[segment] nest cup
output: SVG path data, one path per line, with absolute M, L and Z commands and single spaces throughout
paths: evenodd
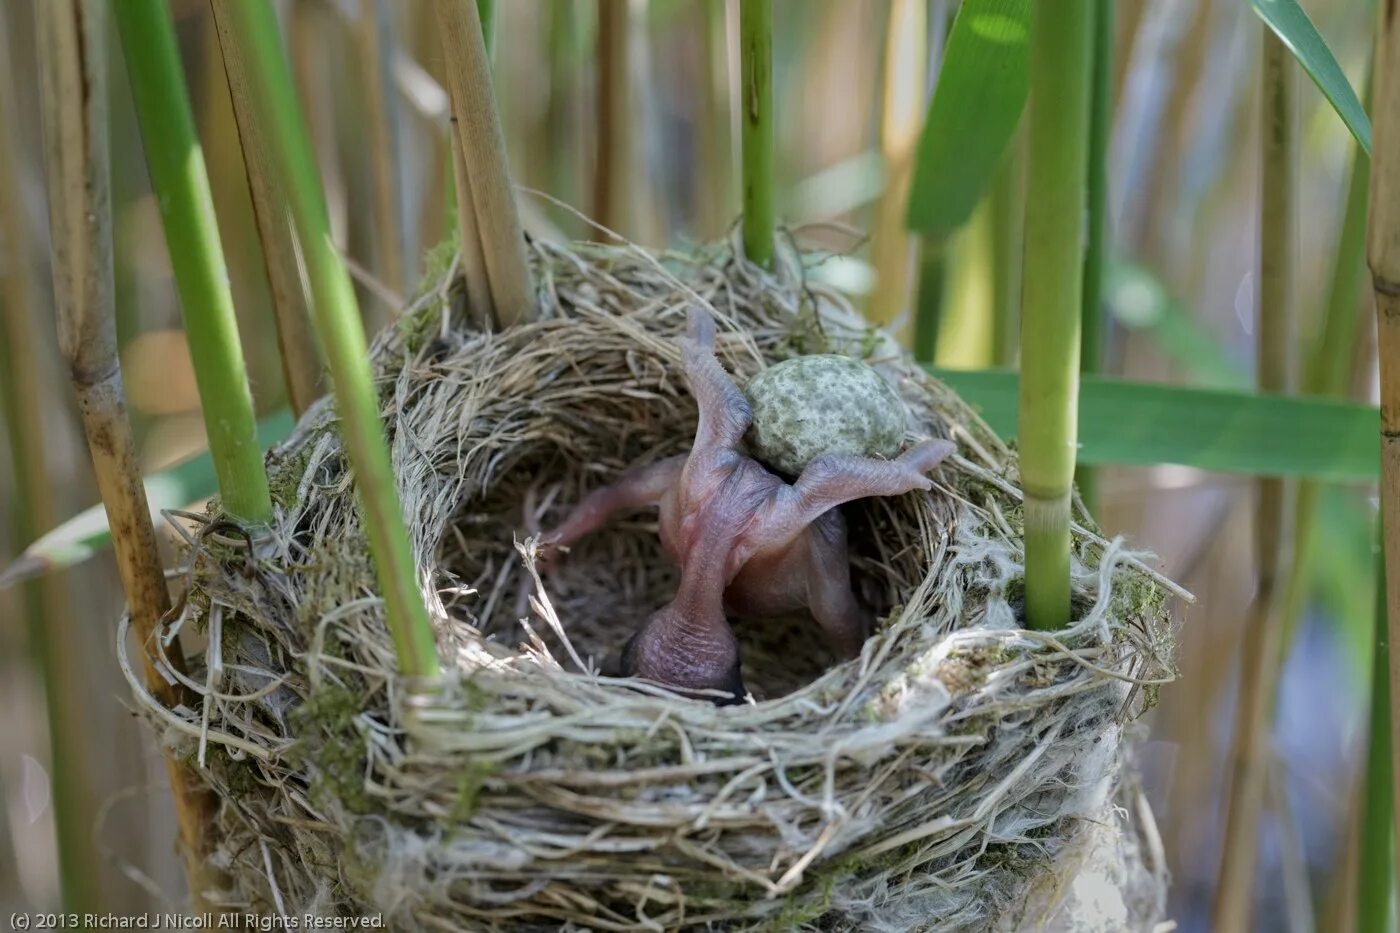
M 391 927 L 464 930 L 801 929 L 1003 929 L 1052 923 L 1088 877 L 1106 930 L 1148 923 L 1161 914 L 1165 875 L 1149 813 L 1122 765 L 1125 729 L 1173 667 L 1167 597 L 1178 590 L 1079 514 L 1074 536 L 1075 624 L 1053 635 L 1022 628 L 1021 512 L 1015 457 L 948 388 L 921 371 L 791 256 L 777 274 L 762 273 L 720 246 L 705 255 L 655 256 L 637 249 L 531 244 L 543 320 L 489 335 L 467 326 L 454 258 L 443 254 L 402 319 L 375 340 L 372 353 L 401 496 L 446 675 L 439 684 L 413 684 L 399 678 L 332 403 L 322 400 L 268 459 L 278 511 L 269 537 L 251 543 L 213 515 L 190 532 L 186 597 L 169 628 L 189 621 L 207 630 L 210 648 L 188 683 L 204 702 L 197 709 L 157 707 L 123 659 L 138 700 L 166 740 L 195 761 L 220 800 L 216 862 L 226 887 L 213 898 L 241 913 L 382 915 Z M 707 302 L 720 325 L 716 353 L 741 383 L 766 365 L 802 352 L 849 352 L 875 364 L 908 406 L 911 438 L 952 437 L 960 451 L 937 471 L 934 491 L 848 505 L 854 588 L 878 622 L 859 659 L 833 666 L 811 620 L 734 620 L 754 704 L 722 708 L 595 672 L 677 585 L 647 513 L 623 518 L 540 570 L 532 534 L 555 523 L 587 492 L 636 465 L 688 450 L 697 415 L 681 374 L 678 343 L 691 303 Z

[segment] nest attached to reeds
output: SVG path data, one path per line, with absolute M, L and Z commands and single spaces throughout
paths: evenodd
M 454 260 L 442 262 L 400 320 L 374 341 L 372 359 L 419 574 L 447 676 L 429 689 L 399 679 L 333 404 L 321 401 L 267 460 L 278 506 L 270 536 L 252 543 L 214 512 L 190 533 L 186 598 L 168 627 L 191 622 L 208 632 L 210 649 L 189 680 L 200 708 L 160 709 L 131 676 L 140 703 L 180 754 L 195 761 L 220 799 L 216 862 L 229 884 L 215 899 L 242 912 L 383 915 L 389 927 L 476 930 L 770 929 L 774 930 L 1007 929 L 1048 923 L 1077 884 L 1095 906 L 1074 908 L 1076 929 L 1137 927 L 1161 916 L 1165 879 L 1148 812 L 1122 769 L 1123 730 L 1171 675 L 1173 644 L 1166 600 L 1177 589 L 1078 514 L 1074 535 L 1075 623 L 1054 635 L 1022 628 L 1022 514 L 1015 457 L 953 393 L 859 321 L 837 292 L 811 282 L 795 254 L 778 274 L 760 272 L 720 246 L 698 256 L 651 255 L 634 248 L 534 244 L 530 248 L 543 319 L 491 335 L 467 326 Z M 599 664 L 674 592 L 678 577 L 662 555 L 652 515 L 633 515 L 586 539 L 541 574 L 532 535 L 629 467 L 688 450 L 697 421 L 676 348 L 692 302 L 707 302 L 719 323 L 718 354 L 741 383 L 767 364 L 803 352 L 852 352 L 878 366 L 907 404 L 912 438 L 952 437 L 960 452 L 937 471 L 934 491 L 848 505 L 854 587 L 878 622 L 859 659 L 833 666 L 811 621 L 735 621 L 752 703 L 727 708 L 596 674 Z

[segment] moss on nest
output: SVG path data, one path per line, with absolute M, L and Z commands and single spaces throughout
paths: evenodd
M 1009 924 L 1023 906 L 1031 880 L 1093 820 L 1119 825 L 1120 722 L 1142 702 L 1131 686 L 1169 677 L 1173 649 L 1165 599 L 1175 588 L 1078 515 L 1073 582 L 1083 610 L 1071 630 L 1053 635 L 1020 629 L 1012 594 L 1021 574 L 1015 456 L 945 387 L 913 365 L 791 260 L 773 276 L 718 247 L 698 256 L 652 256 L 635 249 L 535 244 L 533 259 L 543 319 L 500 334 L 480 335 L 465 327 L 447 253 L 398 324 L 377 337 L 372 351 L 405 512 L 447 676 L 432 686 L 398 679 L 331 405 L 318 402 L 268 462 L 279 502 L 275 525 L 255 554 L 196 535 L 188 610 L 200 622 L 219 606 L 223 670 L 202 710 L 159 710 L 137 695 L 161 728 L 226 749 L 240 764 L 201 771 L 221 798 L 219 854 L 233 885 L 222 896 L 242 912 L 384 913 L 393 927 L 479 930 L 632 929 L 906 929 L 916 923 L 971 930 Z M 830 667 L 810 624 L 738 622 L 747 680 L 758 702 L 724 709 L 597 675 L 596 667 L 677 584 L 646 516 L 621 521 L 581 543 L 541 581 L 529 539 L 587 492 L 635 465 L 688 449 L 696 414 L 680 375 L 677 341 L 691 302 L 707 301 L 720 325 L 718 353 L 740 381 L 803 348 L 872 358 L 903 401 L 911 433 L 954 438 L 961 452 L 938 472 L 934 491 L 850 506 L 853 585 L 879 624 L 858 660 Z M 1143 921 L 1161 909 L 1161 875 L 1133 861 Z M 1122 822 L 1115 844 L 1130 862 L 1136 853 L 1134 827 Z M 1008 857 L 1031 840 L 1039 860 Z

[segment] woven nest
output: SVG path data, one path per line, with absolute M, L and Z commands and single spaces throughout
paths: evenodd
M 1075 624 L 1053 635 L 1021 628 L 1021 510 L 1014 456 L 950 390 L 912 365 L 884 336 L 863 326 L 837 293 L 807 281 L 798 258 L 773 276 L 718 248 L 703 256 L 655 256 L 630 248 L 531 246 L 544 320 L 488 335 L 467 327 L 452 260 L 372 347 L 400 493 L 446 677 L 429 688 L 399 679 L 332 404 L 318 403 L 268 461 L 278 507 L 270 537 L 251 544 L 215 512 L 189 534 L 186 599 L 175 619 L 207 629 L 211 649 L 189 680 L 203 706 L 167 711 L 131 682 L 167 742 L 195 761 L 220 799 L 217 859 L 229 886 L 215 898 L 243 912 L 376 915 L 401 928 L 484 930 L 776 929 L 1000 929 L 1045 924 L 1084 876 L 1108 930 L 1140 925 L 1160 916 L 1164 874 L 1141 796 L 1126 792 L 1122 733 L 1173 667 L 1167 597 L 1178 590 L 1078 515 L 1074 535 Z M 860 354 L 885 373 L 907 404 L 912 437 L 952 437 L 960 452 L 938 470 L 933 491 L 848 505 L 854 588 L 879 621 L 858 660 L 833 666 L 810 620 L 734 620 L 753 703 L 725 708 L 595 672 L 650 613 L 672 597 L 678 578 L 661 554 L 653 515 L 633 515 L 590 537 L 542 575 L 531 535 L 558 522 L 571 504 L 632 466 L 688 450 L 697 414 L 680 372 L 678 343 L 691 303 L 708 302 L 720 326 L 717 353 L 741 383 L 767 364 L 805 351 Z

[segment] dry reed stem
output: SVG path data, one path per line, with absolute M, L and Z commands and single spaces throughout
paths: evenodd
M 1116 787 L 1121 724 L 1170 673 L 1171 638 L 1163 602 L 1177 589 L 1115 543 L 1075 524 L 1076 625 L 1055 635 L 1021 629 L 1009 590 L 1020 577 L 1020 498 L 1013 456 L 960 401 L 863 324 L 840 295 L 787 266 L 766 274 L 722 248 L 698 257 L 536 242 L 533 251 L 547 318 L 492 334 L 465 327 L 453 267 L 436 269 L 398 325 L 375 340 L 371 357 L 385 392 L 398 486 L 446 676 L 441 693 L 412 697 L 398 677 L 330 404 L 318 403 L 271 458 L 284 510 L 255 562 L 212 521 L 191 536 L 186 623 L 202 621 L 220 634 L 222 678 L 192 678 L 207 705 L 199 718 L 162 709 L 138 692 L 138 701 L 163 729 L 205 743 L 237 899 L 255 909 L 383 910 L 391 924 L 554 931 L 566 921 L 604 931 L 733 922 L 737 929 L 816 929 L 819 915 L 844 910 L 866 929 L 910 929 L 910 918 L 935 916 L 976 929 L 1024 909 L 1028 878 L 1050 874 L 1085 826 L 1105 819 L 1126 852 L 1138 852 L 1135 832 L 1097 808 Z M 687 448 L 696 416 L 677 365 L 687 306 L 710 305 L 720 325 L 720 354 L 739 379 L 802 349 L 865 350 L 906 399 L 913 435 L 951 435 L 962 453 L 939 473 L 936 493 L 864 502 L 850 511 L 853 581 L 880 625 L 857 662 L 828 667 L 808 628 L 739 623 L 747 676 L 762 702 L 722 710 L 638 681 L 599 676 L 591 670 L 676 583 L 646 516 L 626 517 L 537 573 L 533 532 L 554 522 L 579 496 L 635 464 Z M 1160 871 L 1145 867 L 1128 895 L 1135 917 L 1160 917 Z
M 456 215 L 459 246 L 467 299 L 468 312 L 475 326 L 484 330 L 490 329 L 494 324 L 492 295 L 486 269 L 481 237 L 473 204 L 465 159 L 461 145 L 461 138 L 457 130 L 458 119 L 455 115 L 450 118 L 450 133 L 448 141 L 456 195 Z
M 1288 557 L 1286 543 L 1289 496 L 1282 477 L 1258 478 L 1254 518 L 1254 547 L 1258 566 L 1256 590 L 1242 635 L 1239 697 L 1229 764 L 1231 777 L 1221 866 L 1214 912 L 1214 929 L 1227 933 L 1250 930 L 1259 828 L 1271 758 L 1272 714 L 1282 660 L 1282 633 L 1279 606 L 1284 565 Z M 1298 138 L 1292 54 L 1272 32 L 1264 28 L 1261 170 L 1260 258 L 1257 349 L 1259 390 L 1281 394 L 1291 388 L 1290 354 L 1296 267 L 1296 167 Z
M 636 182 L 633 173 L 631 50 L 629 32 L 629 0 L 597 0 L 596 79 L 595 113 L 597 121 L 593 184 L 592 214 L 600 226 L 628 235 L 634 235 L 631 188 Z M 598 242 L 609 242 L 604 234 L 594 234 Z
M 461 147 L 471 198 L 463 198 L 459 189 L 459 213 L 473 210 L 491 298 L 491 319 L 502 328 L 537 317 L 536 301 L 525 256 L 525 242 L 509 173 L 504 138 L 496 108 L 489 62 L 475 0 L 437 0 L 436 8 L 445 59 L 456 134 Z M 470 246 L 462 244 L 464 255 Z
M 184 665 L 176 642 L 168 646 L 168 666 L 159 668 L 152 657 L 154 635 L 170 605 L 123 395 L 113 312 L 105 44 L 107 35 L 102 3 L 97 0 L 70 0 L 36 5 L 41 63 L 41 101 L 47 165 L 55 300 L 60 346 L 67 362 L 113 540 L 118 567 L 141 650 L 148 692 L 170 708 L 182 708 L 186 694 L 171 677 Z M 218 876 L 206 860 L 212 848 L 213 798 L 191 770 L 167 753 L 164 760 L 172 789 L 189 884 L 196 905 L 201 905 Z
M 325 392 L 324 369 L 318 350 L 298 266 L 296 249 L 283 196 L 272 168 L 267 143 L 253 114 L 244 54 L 229 30 L 227 4 L 232 0 L 209 0 L 233 107 L 259 239 L 272 298 L 278 344 L 289 401 L 298 416 Z
M 25 584 L 22 594 L 27 620 L 27 645 L 42 676 L 49 741 L 49 760 L 60 879 L 65 910 L 92 910 L 100 905 L 100 864 L 90 836 L 97 817 L 87 749 L 92 727 L 82 676 L 80 655 L 71 645 L 80 636 L 82 619 L 74 616 L 64 580 L 52 574 Z M 25 548 L 57 522 L 52 467 L 45 443 L 47 393 L 41 365 L 46 344 L 35 336 L 34 316 L 39 304 L 32 282 L 20 180 L 16 162 L 22 154 L 18 147 L 0 145 L 0 292 L 0 393 L 12 456 L 15 501 L 11 509 L 16 549 Z M 13 95 L 13 75 L 0 72 L 0 126 L 18 126 L 18 113 Z M 5 16 L 0 12 L 0 48 L 9 48 Z
M 873 322 L 885 327 L 909 310 L 918 240 L 904 225 L 914 165 L 914 152 L 923 120 L 927 84 L 926 26 L 926 0 L 894 0 L 890 8 L 886 37 L 880 141 L 888 181 L 877 205 L 871 236 L 871 260 L 876 272 L 876 284 L 867 301 L 866 316 Z M 912 339 L 913 321 L 906 315 L 902 338 Z
M 404 202 L 398 169 L 402 161 L 398 135 L 398 98 L 391 70 L 394 47 L 392 43 L 391 12 L 385 0 L 360 0 L 359 18 L 356 24 L 364 82 L 365 119 L 368 130 L 368 146 L 372 171 L 375 238 L 382 280 L 395 292 L 403 294 L 409 285 L 406 272 Z
M 1390 645 L 1400 647 L 1400 12 L 1393 1 L 1378 5 L 1373 149 L 1367 255 L 1375 295 L 1380 384 L 1382 479 L 1380 491 L 1386 570 L 1386 608 Z M 1400 650 L 1391 650 L 1389 675 L 1392 686 L 1392 779 L 1395 789 L 1396 813 L 1400 813 L 1400 739 L 1400 688 Z

